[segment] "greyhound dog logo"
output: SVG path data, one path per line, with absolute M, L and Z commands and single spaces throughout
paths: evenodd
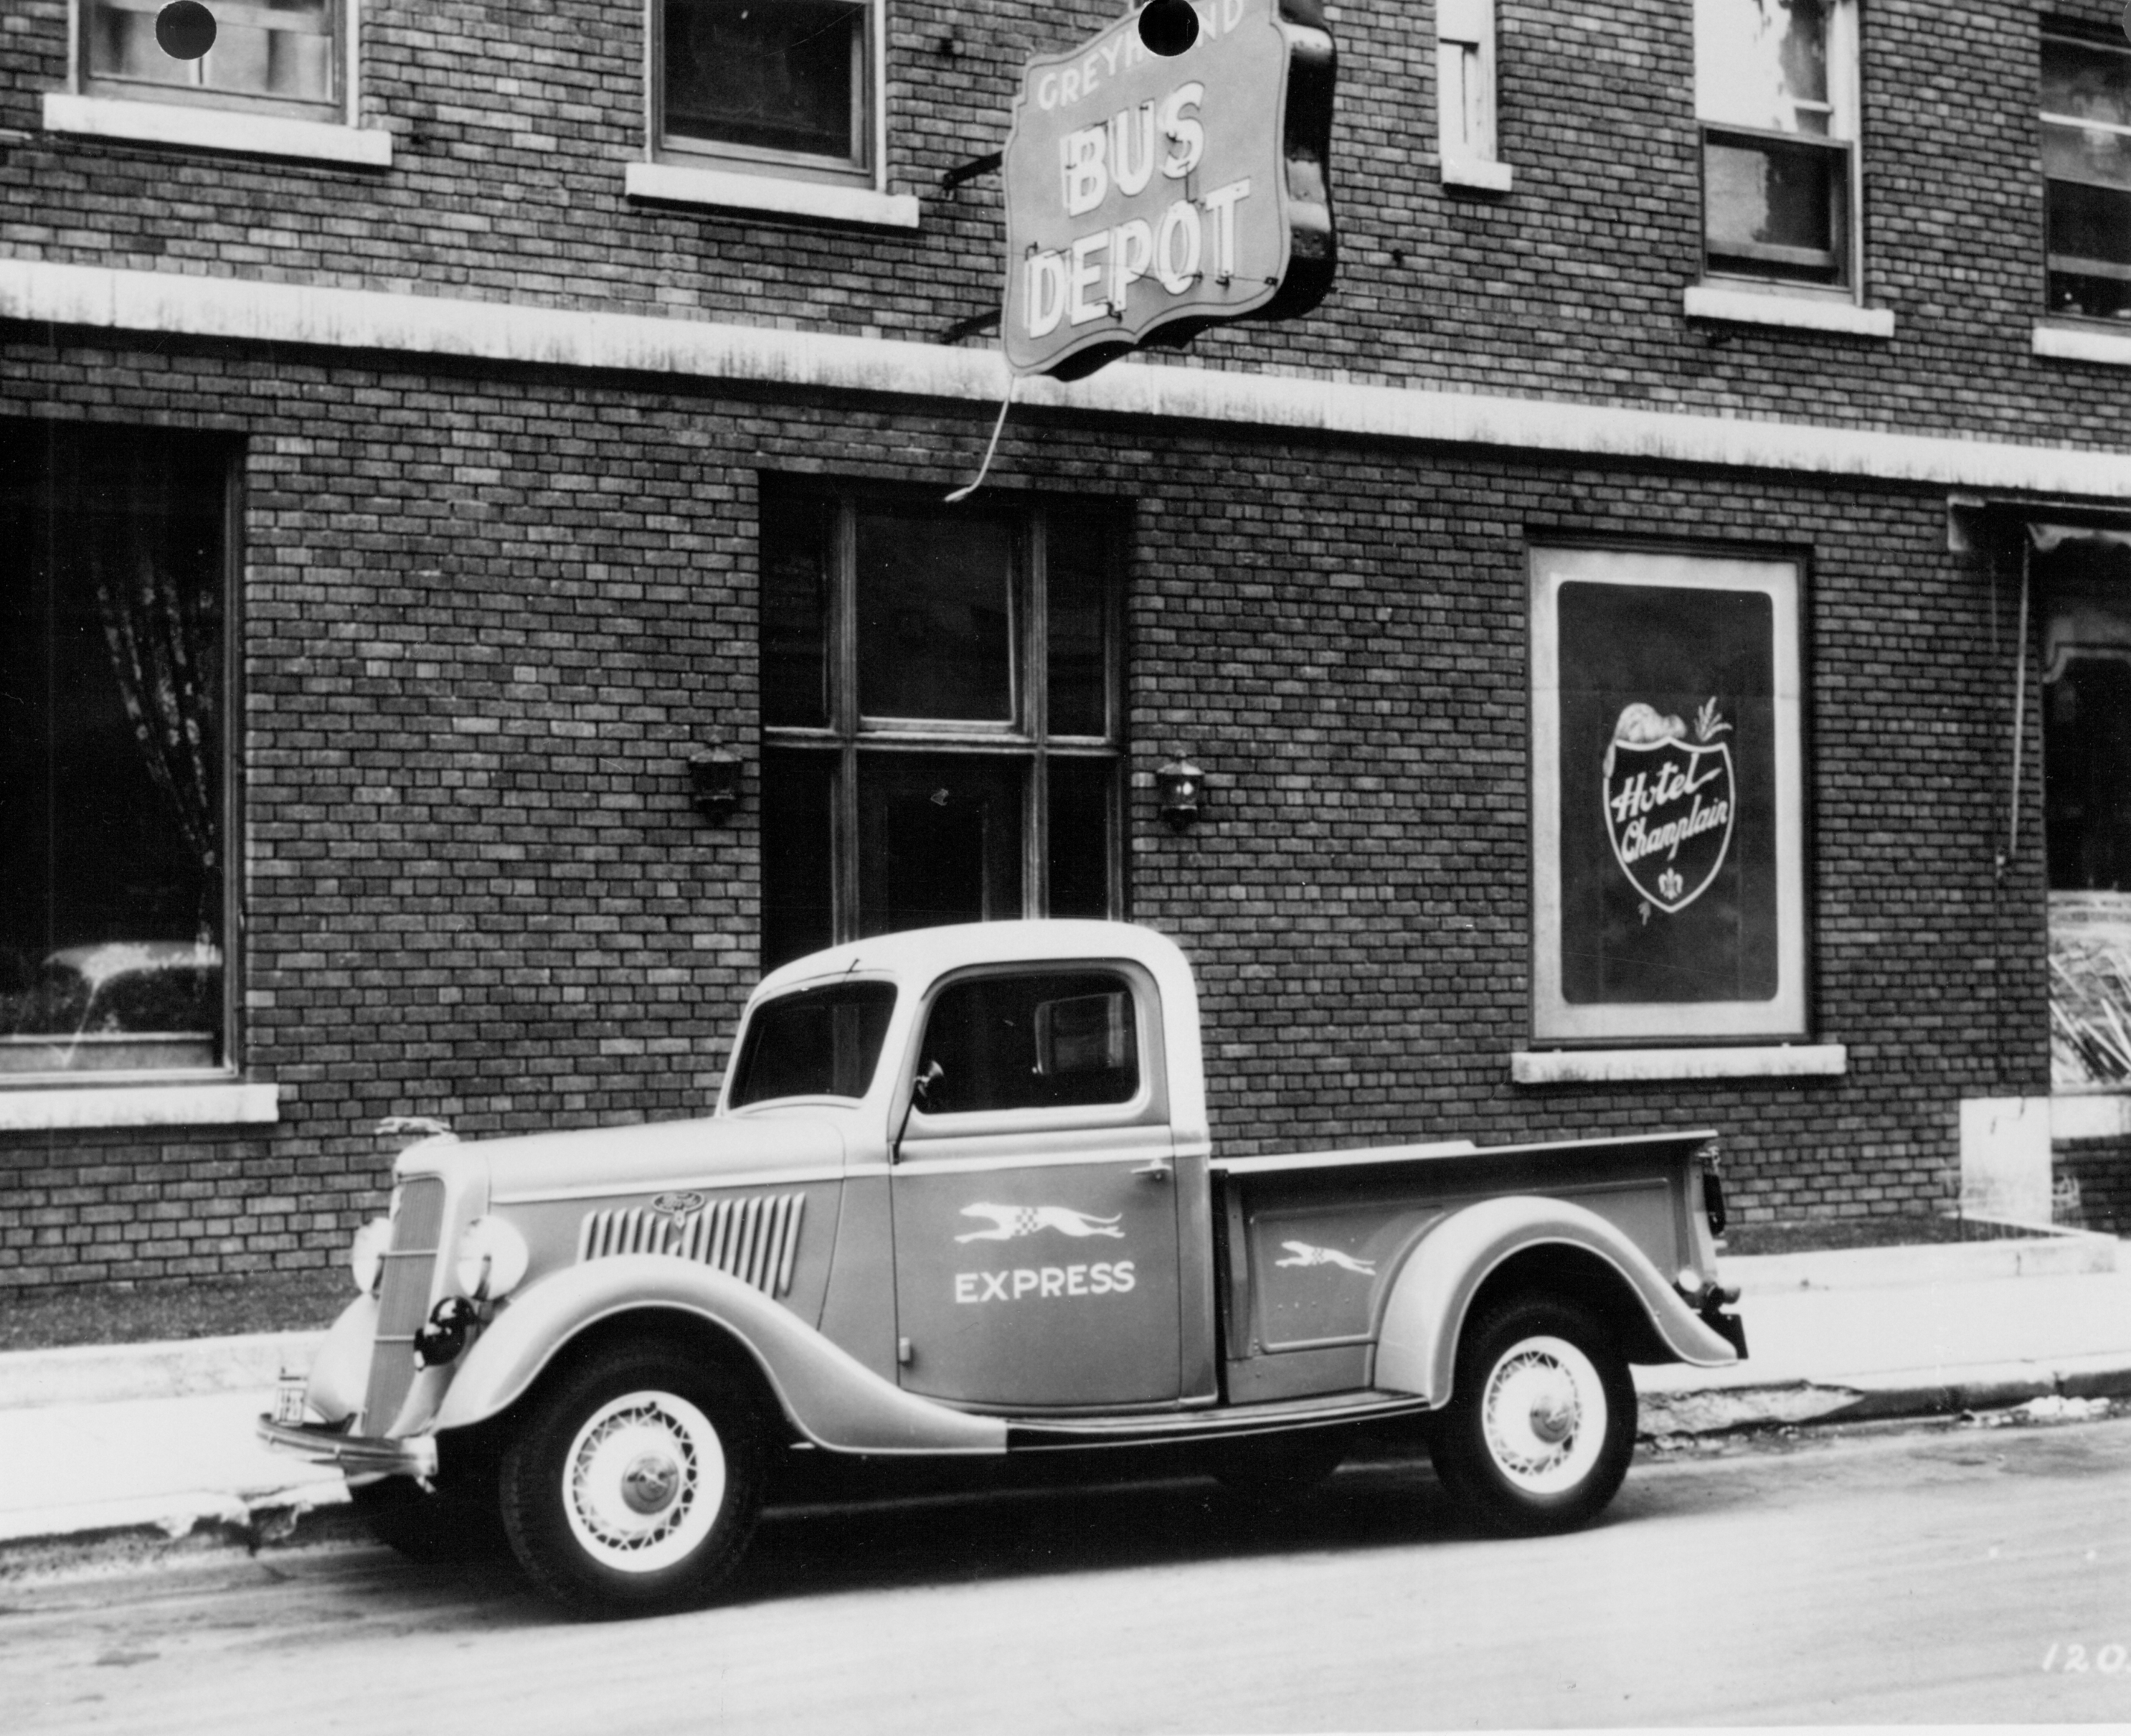
M 1310 1267 L 1329 1264 L 1362 1275 L 1374 1275 L 1376 1263 L 1372 1260 L 1361 1260 L 1334 1249 L 1289 1240 L 1281 1244 L 1291 1256 L 1273 1263 L 1279 1268 Z
M 963 1208 L 961 1216 L 992 1220 L 993 1227 L 956 1236 L 957 1244 L 980 1240 L 1005 1240 L 1030 1235 L 1046 1228 L 1075 1239 L 1097 1236 L 1123 1239 L 1125 1233 L 1118 1226 L 1122 1213 L 1104 1219 L 1061 1206 L 1017 1207 L 979 1203 Z

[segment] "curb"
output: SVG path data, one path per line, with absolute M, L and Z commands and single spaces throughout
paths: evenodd
M 152 1523 L 134 1523 L 0 1540 L 0 1585 L 26 1585 L 47 1580 L 226 1563 L 238 1554 L 251 1559 L 264 1551 L 321 1547 L 371 1547 L 374 1542 L 365 1523 L 347 1503 L 265 1502 L 237 1516 L 225 1512 Z
M 2038 1398 L 2131 1398 L 2131 1360 L 2110 1356 L 2067 1359 L 2062 1364 L 1977 1364 L 1952 1381 L 1939 1378 L 1937 1370 L 1908 1370 L 1857 1377 L 1838 1384 L 1798 1381 L 1674 1393 L 1655 1393 L 1640 1395 L 1639 1437 L 1646 1441 L 1679 1436 L 1711 1435 L 1781 1426 L 1895 1420 L 2010 1408 Z

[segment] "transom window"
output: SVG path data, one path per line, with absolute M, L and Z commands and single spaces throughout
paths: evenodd
M 764 947 L 766 966 L 843 939 L 937 924 L 1040 914 L 1098 917 L 1122 914 L 1115 572 L 1120 525 L 1115 511 L 1085 502 L 984 508 L 797 491 L 767 484 L 763 501 Z
M 217 27 L 213 47 L 198 60 L 180 60 L 163 51 L 155 30 L 165 0 L 79 0 L 83 89 L 96 94 L 144 97 L 160 101 L 199 102 L 338 119 L 342 99 L 342 50 L 345 39 L 342 0 L 261 0 L 211 5 Z
M 652 0 L 657 54 L 658 132 L 668 156 L 695 156 L 807 175 L 871 179 L 877 102 L 875 70 L 879 0 Z
M 2053 311 L 2087 317 L 2131 320 L 2131 46 L 2081 38 L 2049 35 L 2042 39 L 2041 136 L 2045 173 L 2048 305 Z
M 1856 20 L 1853 0 L 1696 0 L 1697 104 L 1702 141 L 1706 270 L 1838 287 L 1853 284 Z

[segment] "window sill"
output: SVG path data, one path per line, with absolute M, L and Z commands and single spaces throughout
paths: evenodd
M 1513 176 L 1511 165 L 1496 161 L 1443 160 L 1440 169 L 1441 182 L 1444 185 L 1503 193 L 1511 190 Z
M 2088 325 L 2038 324 L 2033 328 L 2032 351 L 2037 357 L 2099 363 L 2110 366 L 2131 367 L 2131 332 L 2101 328 Z
M 1699 284 L 1688 286 L 1684 292 L 1684 313 L 1690 319 L 1836 333 L 1884 339 L 1893 337 L 1895 317 L 1892 309 L 1861 307 L 1845 299 Z
M 1847 1072 L 1847 1048 L 1841 1044 L 1800 1044 L 1760 1047 L 1515 1052 L 1511 1057 L 1513 1082 L 1521 1085 L 1578 1084 L 1732 1078 L 1783 1078 L 1844 1076 Z
M 0 1131 L 44 1131 L 69 1129 L 265 1125 L 279 1121 L 278 1085 L 215 1081 L 184 1083 L 113 1084 L 103 1081 L 41 1088 L 0 1088 Z
M 383 131 L 238 111 L 51 93 L 43 98 L 42 126 L 48 132 L 151 143 L 252 156 L 335 163 L 367 168 L 389 168 L 392 159 L 392 135 Z
M 887 194 L 858 187 L 671 164 L 636 162 L 626 165 L 625 194 L 630 199 L 761 212 L 869 226 L 915 230 L 919 225 L 919 202 L 914 196 Z

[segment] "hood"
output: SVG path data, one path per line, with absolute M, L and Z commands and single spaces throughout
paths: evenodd
M 718 1187 L 842 1168 L 845 1147 L 833 1118 L 781 1115 L 775 1117 L 701 1119 L 461 1142 L 447 1137 L 424 1140 L 400 1153 L 396 1176 L 435 1175 L 468 1182 L 484 1172 L 492 1202 L 567 1193 L 589 1197 L 684 1187 Z

